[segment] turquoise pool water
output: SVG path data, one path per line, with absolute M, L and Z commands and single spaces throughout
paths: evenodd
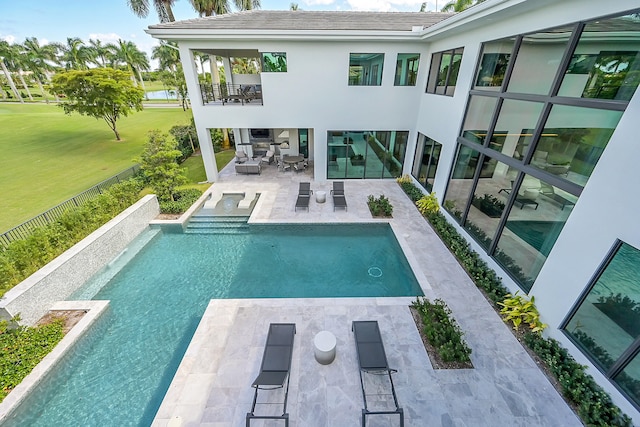
M 251 226 L 250 233 L 227 235 L 159 233 L 98 292 L 93 299 L 111 299 L 107 313 L 50 377 L 45 380 L 5 425 L 51 426 L 55 425 L 114 426 L 134 425 L 145 426 L 151 423 L 209 300 L 217 298 L 247 298 L 415 296 L 422 292 L 389 226 L 385 224 L 369 225 L 301 225 Z

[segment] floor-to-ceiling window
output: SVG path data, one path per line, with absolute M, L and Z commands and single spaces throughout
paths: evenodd
M 408 136 L 408 131 L 329 131 L 327 139 L 328 144 L 327 151 L 327 178 L 332 179 L 350 178 L 357 179 L 369 179 L 396 178 L 401 175 L 405 155 Z
M 417 146 L 412 170 L 412 174 L 427 191 L 431 192 L 433 189 L 434 180 L 440 156 L 442 145 L 430 138 L 422 134 L 418 134 Z
M 572 340 L 593 362 L 598 368 L 629 396 L 636 406 L 640 407 L 640 342 L 640 265 L 640 251 L 632 246 L 622 242 L 617 242 L 610 255 L 596 274 L 585 294 L 580 300 L 564 324 L 562 329 Z
M 529 291 L 606 146 L 640 80 L 640 23 L 633 13 L 491 41 L 483 44 L 458 143 L 457 153 L 448 184 L 443 206 L 511 276 L 524 290 Z

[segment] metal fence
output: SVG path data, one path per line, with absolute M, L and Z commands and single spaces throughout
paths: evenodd
M 135 175 L 140 168 L 138 164 L 102 182 L 67 200 L 29 220 L 15 227 L 0 235 L 0 245 L 6 248 L 13 241 L 24 239 L 30 236 L 34 229 L 48 224 L 55 221 L 68 211 L 76 208 L 80 206 L 99 195 L 105 190 L 114 184 L 118 183 Z

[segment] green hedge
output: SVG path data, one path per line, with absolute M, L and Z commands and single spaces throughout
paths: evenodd
M 631 419 L 618 408 L 612 401 L 609 395 L 598 385 L 592 377 L 585 372 L 585 367 L 578 364 L 556 340 L 543 338 L 540 334 L 526 333 L 525 342 L 547 365 L 550 371 L 561 384 L 564 396 L 578 408 L 578 414 L 586 425 L 592 426 L 632 426 Z M 483 290 L 497 309 L 496 303 L 504 300 L 508 293 L 500 278 L 480 257 L 478 253 L 471 249 L 469 244 L 446 219 L 440 212 L 426 214 L 425 216 L 445 244 L 457 258 L 477 286 Z M 399 180 L 399 184 L 414 203 L 423 196 L 423 192 L 408 180 Z
M 179 214 L 183 213 L 190 208 L 193 204 L 203 193 L 201 190 L 193 188 L 189 188 L 187 189 L 178 190 L 174 195 L 174 201 L 159 200 L 159 204 L 161 213 L 168 214 Z
M 32 327 L 20 327 L 16 325 L 11 325 L 6 321 L 0 321 L 0 368 L 0 402 L 6 397 L 8 393 L 20 383 L 33 369 L 55 346 L 63 338 L 63 319 L 58 319 L 49 324 Z
M 55 258 L 137 201 L 142 187 L 141 183 L 135 178 L 112 186 L 103 193 L 77 208 L 67 211 L 56 221 L 44 226 L 36 228 L 30 236 L 24 239 L 12 242 L 5 248 L 0 249 L 0 296 Z

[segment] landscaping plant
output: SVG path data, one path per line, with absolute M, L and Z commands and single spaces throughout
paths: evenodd
M 393 207 L 390 202 L 388 198 L 383 195 L 376 199 L 373 195 L 369 195 L 367 201 L 368 206 L 372 216 L 377 217 L 392 217 Z
M 182 168 L 179 167 L 177 160 L 183 154 L 177 149 L 175 140 L 157 130 L 153 130 L 149 132 L 147 144 L 139 160 L 142 173 L 148 184 L 154 191 L 158 198 L 162 202 L 171 201 L 176 202 L 176 187 L 187 183 L 187 179 Z
M 520 326 L 523 322 L 528 325 L 531 332 L 536 333 L 541 333 L 548 325 L 541 322 L 539 313 L 535 305 L 535 296 L 528 298 L 519 294 L 519 290 L 513 295 L 507 294 L 502 302 L 496 302 L 503 308 L 499 311 L 503 316 L 504 320 L 508 322 L 511 321 L 515 330 L 518 330 Z

